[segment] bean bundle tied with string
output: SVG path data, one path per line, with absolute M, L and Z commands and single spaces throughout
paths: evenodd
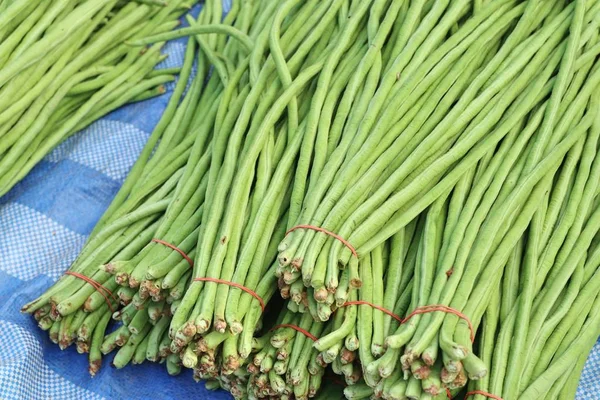
M 76 341 L 78 350 L 89 353 L 92 374 L 99 368 L 102 355 L 118 348 L 113 365 L 163 361 L 171 375 L 187 367 L 211 388 L 223 388 L 239 399 L 375 398 L 392 399 L 574 399 L 583 365 L 600 332 L 600 159 L 598 155 L 600 130 L 600 1 L 342 0 L 235 1 L 223 19 L 220 1 L 207 0 L 197 20 L 188 16 L 190 27 L 167 33 L 138 35 L 126 43 L 131 49 L 189 35 L 186 57 L 173 97 L 138 162 L 68 273 L 43 295 L 25 307 L 63 348 Z M 111 316 L 123 325 L 108 329 Z M 194 59 L 199 71 L 190 79 Z

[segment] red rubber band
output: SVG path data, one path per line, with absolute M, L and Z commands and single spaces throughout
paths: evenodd
M 403 324 L 407 322 L 415 315 L 439 311 L 453 314 L 466 321 L 470 330 L 470 336 L 471 342 L 474 342 L 474 329 L 471 322 L 466 315 L 450 307 L 442 305 L 431 305 L 418 307 L 406 317 L 403 319 L 391 311 L 372 303 L 365 301 L 350 301 L 343 304 L 341 307 L 352 305 L 368 305 L 387 314 Z
M 303 334 L 310 339 L 315 342 L 319 339 L 306 330 L 298 326 L 290 324 L 279 324 L 281 325 L 277 325 L 270 330 L 273 331 L 279 328 L 290 328 L 299 332 Z
M 399 322 L 402 323 L 402 318 L 390 311 L 382 307 L 372 303 L 365 301 L 350 301 L 345 303 L 340 307 L 343 307 L 353 305 L 368 305 L 372 307 L 385 313 L 395 319 Z
M 446 387 L 445 389 L 446 391 L 447 398 L 450 400 L 452 400 L 452 394 L 449 388 Z
M 295 230 L 300 229 L 308 229 L 324 233 L 336 239 L 346 246 L 352 253 L 358 259 L 358 255 L 356 249 L 346 240 L 340 236 L 332 232 L 320 227 L 309 225 L 299 225 L 289 229 L 286 233 L 286 236 Z
M 161 244 L 177 252 L 188 262 L 191 267 L 194 267 L 194 263 L 193 261 L 185 252 L 174 245 L 168 242 L 155 238 L 153 238 L 152 241 L 153 242 Z
M 98 292 L 103 296 L 112 314 L 114 311 L 109 296 L 118 304 L 118 301 L 110 290 L 105 287 L 98 282 L 82 274 L 72 271 L 66 271 L 64 275 L 70 275 L 85 281 L 91 285 Z
M 453 314 L 466 321 L 468 325 L 470 332 L 470 336 L 471 342 L 474 342 L 475 334 L 473 326 L 471 322 L 466 315 L 450 307 L 442 305 L 429 305 L 427 306 L 418 307 L 406 317 L 402 321 L 401 323 L 405 323 L 411 318 L 416 315 L 439 311 L 447 313 Z
M 478 395 L 476 394 L 482 395 L 488 398 L 496 400 L 503 400 L 502 398 L 496 395 L 482 391 L 478 390 L 474 390 L 476 391 L 473 391 L 466 393 L 465 398 L 466 399 L 471 396 Z
M 214 278 L 210 278 L 194 278 L 194 281 L 210 282 L 228 285 L 239 289 L 249 294 L 259 301 L 261 308 L 264 313 L 265 310 L 265 303 L 263 299 L 255 292 L 248 288 L 242 285 L 232 282 Z

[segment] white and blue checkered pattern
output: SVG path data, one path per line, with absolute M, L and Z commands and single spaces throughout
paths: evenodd
M 66 400 L 88 399 L 99 400 L 103 397 L 69 381 L 53 370 L 44 361 L 42 345 L 32 332 L 22 326 L 1 320 L 0 325 L 0 349 L 3 359 L 7 361 L 7 366 L 2 365 L 0 371 L 0 392 L 3 398 L 10 399 L 31 399 L 38 398 L 43 393 L 55 393 L 52 397 L 56 396 Z
M 20 314 L 20 307 L 44 291 L 59 276 L 65 271 L 81 249 L 87 236 L 114 196 L 140 151 L 168 101 L 168 94 L 158 98 L 123 107 L 87 128 L 60 145 L 39 164 L 28 176 L 0 201 L 0 327 L 0 400 L 58 399 L 63 400 L 98 399 L 229 399 L 224 392 L 208 392 L 202 384 L 196 384 L 188 371 L 177 378 L 168 376 L 163 365 L 151 363 L 127 367 L 117 371 L 105 365 L 93 380 L 87 374 L 87 358 L 76 353 L 73 347 L 62 351 L 48 340 L 47 333 L 40 330 L 31 317 Z M 591 353 L 582 376 L 577 396 L 578 400 L 600 400 L 600 341 Z M 160 66 L 165 68 L 180 65 L 183 57 L 185 41 L 181 40 L 167 44 L 164 51 L 171 56 Z
M 576 398 L 578 400 L 595 400 L 600 399 L 600 339 L 598 341 L 592 350 L 588 358 L 580 380 Z

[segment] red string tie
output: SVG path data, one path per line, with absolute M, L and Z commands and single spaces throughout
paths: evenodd
M 418 307 L 406 317 L 405 317 L 401 323 L 405 323 L 415 315 L 422 314 L 439 311 L 447 313 L 453 314 L 466 321 L 468 325 L 470 332 L 470 339 L 473 343 L 475 339 L 475 333 L 474 328 L 471 322 L 467 316 L 459 311 L 453 308 L 447 306 L 441 305 L 428 305 L 426 306 Z
M 349 249 L 356 258 L 359 258 L 356 249 L 346 240 L 340 236 L 335 233 L 320 227 L 309 225 L 298 225 L 291 228 L 286 232 L 286 236 L 295 230 L 300 229 L 308 229 L 323 233 L 332 237 L 339 241 Z
M 320 339 L 305 329 L 300 328 L 298 325 L 286 324 L 279 324 L 281 325 L 277 325 L 270 329 L 273 331 L 280 328 L 290 328 L 294 330 L 299 332 L 314 342 L 315 342 Z
M 466 399 L 471 396 L 478 395 L 476 394 L 482 395 L 488 398 L 496 400 L 503 400 L 502 398 L 498 396 L 484 391 L 476 390 L 475 391 L 471 391 L 467 393 L 466 392 L 465 399 Z
M 371 307 L 383 312 L 395 319 L 399 322 L 402 323 L 402 318 L 395 314 L 389 310 L 385 309 L 385 308 L 369 302 L 365 301 L 348 301 L 341 306 L 343 307 L 353 305 L 367 305 L 371 306 Z
M 64 275 L 70 275 L 85 281 L 91 285 L 98 292 L 103 296 L 112 314 L 114 311 L 111 301 L 111 297 L 118 305 L 118 301 L 112 292 L 108 289 L 98 282 L 82 274 L 72 271 L 67 271 Z
M 152 241 L 153 242 L 161 244 L 179 253 L 189 264 L 192 268 L 194 266 L 194 262 L 193 261 L 184 251 L 172 244 L 168 242 L 155 238 L 153 238 Z
M 367 305 L 383 312 L 395 319 L 402 324 L 407 323 L 414 315 L 429 313 L 439 311 L 453 314 L 466 321 L 470 330 L 470 336 L 471 342 L 474 342 L 475 334 L 473 326 L 471 322 L 466 315 L 450 307 L 442 305 L 431 305 L 418 307 L 407 316 L 402 318 L 395 314 L 393 312 L 375 304 L 365 301 L 350 301 L 343 304 L 342 307 L 353 305 Z
M 445 387 L 447 398 L 450 400 L 452 400 L 452 394 L 449 388 Z
M 223 284 L 237 288 L 249 294 L 258 300 L 262 311 L 265 312 L 265 302 L 257 293 L 250 289 L 244 286 L 234 282 L 213 278 L 206 277 L 204 278 L 195 278 L 194 281 L 212 282 L 214 283 Z
M 319 339 L 308 331 L 298 326 L 291 324 L 279 324 L 281 325 L 277 325 L 270 330 L 273 331 L 279 328 L 290 328 L 299 332 L 303 334 L 310 339 L 315 342 Z

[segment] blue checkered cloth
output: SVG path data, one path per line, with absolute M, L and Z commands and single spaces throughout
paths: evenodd
M 168 93 L 158 98 L 126 106 L 114 112 L 67 140 L 46 157 L 31 173 L 0 201 L 0 336 L 0 400 L 55 399 L 156 399 L 229 399 L 227 393 L 207 391 L 202 383 L 195 383 L 189 370 L 176 377 L 169 377 L 164 366 L 153 363 L 130 365 L 118 371 L 108 365 L 108 360 L 95 378 L 90 378 L 87 371 L 87 357 L 77 354 L 73 346 L 63 351 L 49 341 L 47 332 L 40 331 L 32 317 L 19 313 L 20 307 L 46 290 L 69 266 L 81 249 L 88 235 L 118 190 L 170 98 Z M 600 399 L 600 342 L 595 347 L 585 367 L 578 393 L 577 399 Z M 170 55 L 160 67 L 165 68 L 181 65 L 185 48 L 185 41 L 179 40 L 168 44 L 164 51 Z

